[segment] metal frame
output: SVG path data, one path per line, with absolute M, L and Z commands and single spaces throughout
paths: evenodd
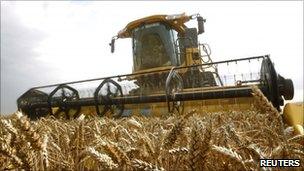
M 146 103 L 163 102 L 167 102 L 168 106 L 168 112 L 173 111 L 177 106 L 176 102 L 181 101 L 181 102 L 191 100 L 203 100 L 212 99 L 227 98 L 248 97 L 252 96 L 251 86 L 223 87 L 214 87 L 214 89 L 210 90 L 203 89 L 192 92 L 183 91 L 181 92 L 175 92 L 173 96 L 169 90 L 169 83 L 172 81 L 173 77 L 178 77 L 177 78 L 183 86 L 183 81 L 179 74 L 175 70 L 182 69 L 191 69 L 197 67 L 211 65 L 249 60 L 258 59 L 264 59 L 270 57 L 267 55 L 264 56 L 259 56 L 215 62 L 202 64 L 198 64 L 190 66 L 180 66 L 169 69 L 156 70 L 151 72 L 145 72 L 132 74 L 118 75 L 110 77 L 106 77 L 91 79 L 69 82 L 58 84 L 54 84 L 43 86 L 35 87 L 30 89 L 29 91 L 37 89 L 46 88 L 50 87 L 57 86 L 48 96 L 48 102 L 35 102 L 26 105 L 18 104 L 19 108 L 28 108 L 29 106 L 32 108 L 58 107 L 63 106 L 67 108 L 80 107 L 78 111 L 80 110 L 81 106 L 95 106 L 98 114 L 102 116 L 110 109 L 115 105 L 119 107 L 120 111 L 117 116 L 120 116 L 123 112 L 125 104 L 135 104 Z M 121 87 L 118 83 L 113 80 L 113 78 L 118 78 L 132 76 L 132 77 L 140 75 L 151 74 L 161 72 L 169 72 L 166 81 L 165 92 L 162 94 L 158 94 L 143 96 L 124 96 Z M 68 85 L 85 82 L 94 81 L 98 80 L 103 80 L 100 85 L 96 88 L 94 93 L 94 97 L 85 98 L 81 98 L 76 101 L 60 101 L 52 100 L 53 95 L 61 88 L 68 88 L 79 96 L 78 91 Z M 106 96 L 102 96 L 100 101 L 98 93 L 101 89 L 106 83 L 111 83 L 117 88 L 120 93 L 120 96 L 110 98 L 109 93 Z M 264 93 L 267 93 L 267 85 L 263 85 L 258 82 L 257 84 Z M 102 111 L 99 110 L 99 105 L 104 105 L 105 109 Z
M 140 75 L 148 74 L 153 73 L 169 71 L 171 70 L 171 68 L 169 69 L 164 69 L 152 71 L 142 72 L 141 73 L 127 74 L 113 76 L 107 77 L 103 77 L 91 79 L 82 80 L 78 81 L 67 82 L 58 84 L 52 84 L 43 86 L 39 86 L 31 88 L 32 89 L 36 89 L 52 87 L 61 85 L 62 84 L 73 84 L 85 82 L 101 80 L 106 79 L 117 77 L 124 77 Z M 260 59 L 269 58 L 269 55 L 266 55 L 262 56 L 257 56 L 245 58 L 241 58 L 237 59 L 220 61 L 204 64 L 199 64 L 188 66 L 179 66 L 175 67 L 176 71 L 178 69 L 193 68 L 201 66 L 213 65 L 214 64 L 227 63 L 239 61 L 249 60 L 256 59 Z

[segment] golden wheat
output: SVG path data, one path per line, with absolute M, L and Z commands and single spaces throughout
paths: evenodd
M 59 120 L 51 116 L 35 121 L 31 121 L 20 113 L 9 116 L 0 116 L 0 170 L 80 170 L 227 170 L 262 170 L 259 166 L 259 158 L 299 158 L 303 167 L 304 157 L 303 136 L 294 136 L 290 133 L 281 133 L 280 116 L 276 110 L 267 104 L 266 108 L 257 110 L 253 109 L 241 112 L 207 113 L 203 115 L 195 111 L 189 112 L 182 116 L 170 116 L 165 118 L 149 117 L 135 117 L 116 119 L 105 117 L 85 118 L 81 116 L 74 120 Z M 265 99 L 256 90 L 255 92 L 261 102 L 266 103 Z M 273 126 L 270 122 L 275 122 Z
M 95 160 L 102 165 L 102 167 L 109 169 L 117 168 L 118 166 L 118 165 L 114 163 L 112 159 L 106 154 L 102 154 L 97 151 L 93 148 L 91 147 L 87 147 L 85 151 L 87 155 L 94 159 Z

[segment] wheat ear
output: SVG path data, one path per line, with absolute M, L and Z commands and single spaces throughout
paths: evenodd
M 112 159 L 121 165 L 125 165 L 129 166 L 130 165 L 130 161 L 126 153 L 120 148 L 115 144 L 110 142 L 111 143 L 103 143 L 102 146 L 105 150 L 110 156 Z
M 8 157 L 10 160 L 11 158 L 12 164 L 16 167 L 14 168 L 18 168 L 24 165 L 23 164 L 23 163 L 19 157 L 18 157 L 14 154 L 12 149 L 4 143 L 2 143 L 0 147 L 1 147 L 0 150 L 0 154 L 1 154 Z
M 222 147 L 214 145 L 212 147 L 212 151 L 217 153 L 225 157 L 226 157 L 232 161 L 237 164 L 241 167 L 241 170 L 246 170 L 246 168 L 243 161 L 242 157 L 237 153 L 231 149 L 230 148 Z
M 264 95 L 260 89 L 256 86 L 252 86 L 252 93 L 258 104 L 258 107 L 263 111 L 273 115 L 274 116 L 280 116 L 280 113 L 279 115 L 278 111 L 272 104 Z
M 85 151 L 86 151 L 86 154 L 99 163 L 104 167 L 110 169 L 117 168 L 118 166 L 118 165 L 114 163 L 112 159 L 108 155 L 104 154 L 102 154 L 97 151 L 92 147 L 87 147 Z
M 269 102 L 267 98 L 264 95 L 260 89 L 256 86 L 252 86 L 252 93 L 258 104 L 258 106 L 261 110 L 266 112 L 270 116 L 275 117 L 279 123 L 280 131 L 281 131 L 281 135 L 283 135 L 283 140 L 286 141 L 284 134 L 284 126 L 282 118 L 277 109 L 273 106 L 271 102 Z
M 204 135 L 203 137 L 201 133 L 202 131 L 201 125 L 199 123 L 195 123 L 191 132 L 190 152 L 189 153 L 189 164 L 191 169 L 194 170 L 204 170 L 205 162 L 206 164 L 207 155 L 209 151 L 210 147 L 211 133 L 212 126 L 211 126 L 211 122 L 209 122 L 210 124 L 206 126 L 206 130 Z
M 127 120 L 127 124 L 130 128 L 141 129 L 142 128 L 142 124 L 133 117 Z
M 18 133 L 16 129 L 14 127 L 11 122 L 11 120 L 2 120 L 1 118 L 1 122 L 7 130 L 8 132 L 14 135 L 17 135 Z
M 133 159 L 135 160 L 132 160 L 132 166 L 135 168 L 147 171 L 162 171 L 165 170 L 161 167 L 159 167 L 150 163 L 137 159 Z
M 231 125 L 227 125 L 226 130 L 229 136 L 239 147 L 243 146 L 243 144 L 240 138 L 233 127 Z
M 42 141 L 40 135 L 35 131 L 34 130 L 31 126 L 30 122 L 26 116 L 22 116 L 23 115 L 20 113 L 15 115 L 17 116 L 17 122 L 20 124 L 18 125 L 23 133 L 24 133 L 27 140 L 35 150 L 42 150 Z M 20 115 L 21 114 L 21 117 Z
M 193 111 L 188 112 L 186 115 L 182 116 L 182 118 L 177 122 L 169 133 L 167 137 L 165 138 L 164 143 L 163 145 L 164 149 L 169 149 L 173 146 L 176 141 L 178 136 L 183 130 L 186 123 L 186 120 L 196 112 L 196 110 L 191 110 Z
M 173 155 L 187 155 L 189 153 L 189 149 L 185 147 L 177 147 L 179 148 L 174 148 L 170 150 L 169 151 L 170 154 Z
M 300 143 L 304 144 L 304 135 L 297 135 L 287 140 L 289 142 L 293 142 Z

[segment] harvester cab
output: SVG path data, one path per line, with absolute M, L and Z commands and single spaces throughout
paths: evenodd
M 198 14 L 188 16 L 184 14 L 168 15 L 156 15 L 147 17 L 130 22 L 125 28 L 119 31 L 117 35 L 113 37 L 110 44 L 111 48 L 111 52 L 114 52 L 114 44 L 116 39 L 123 38 L 132 38 L 133 62 L 133 74 L 148 73 L 163 70 L 169 70 L 173 67 L 186 67 L 194 65 L 199 65 L 212 62 L 210 55 L 210 47 L 206 44 L 200 44 L 198 40 L 198 35 L 204 33 L 204 24 L 206 20 Z M 190 76 L 183 77 L 184 86 L 189 88 L 200 87 L 202 86 L 201 82 L 197 81 L 195 83 L 192 81 L 194 76 L 206 78 L 204 81 L 203 86 L 215 86 L 222 82 L 218 76 L 214 77 L 213 73 L 216 73 L 216 65 L 211 65 L 214 69 L 211 71 L 199 71 L 200 67 L 192 68 L 191 73 L 189 73 L 190 70 L 186 68 L 182 71 L 184 75 L 188 74 Z M 165 73 L 162 77 L 158 77 L 156 78 L 151 75 L 149 80 L 144 79 L 145 75 L 135 77 L 140 87 L 146 87 L 142 85 L 149 83 L 151 86 L 147 89 L 142 89 L 140 90 L 146 92 L 150 89 L 156 88 L 158 86 L 152 84 L 161 84 L 160 91 L 166 86 L 164 81 L 160 83 L 156 80 L 165 80 L 169 72 L 158 72 L 158 74 Z M 196 19 L 198 27 L 196 28 L 189 28 L 184 24 L 187 22 Z
M 201 60 L 199 52 L 198 34 L 202 34 L 204 31 L 204 23 L 206 20 L 198 14 L 188 16 L 184 14 L 170 15 L 156 15 L 136 20 L 130 23 L 113 38 L 110 44 L 112 54 L 114 51 L 114 44 L 116 39 L 123 38 L 132 38 L 133 62 L 133 73 L 157 70 L 167 68 L 174 66 L 186 66 L 194 64 L 201 64 Z M 197 19 L 198 25 L 198 29 L 194 28 L 188 28 L 183 24 L 193 19 Z M 191 56 L 186 56 L 186 51 L 191 51 Z
M 204 33 L 204 24 L 206 20 L 198 14 L 188 16 L 184 13 L 176 15 L 155 15 L 132 21 L 113 38 L 110 44 L 112 53 L 115 49 L 115 40 L 123 38 L 131 38 L 133 54 L 133 72 L 128 74 L 55 84 L 31 88 L 17 100 L 18 108 L 33 119 L 50 114 L 56 117 L 75 118 L 81 113 L 88 115 L 108 115 L 117 117 L 134 115 L 155 116 L 162 116 L 172 112 L 181 114 L 185 111 L 195 109 L 200 113 L 237 110 L 247 110 L 251 108 L 254 102 L 252 87 L 258 87 L 276 109 L 280 112 L 285 100 L 292 100 L 294 93 L 293 84 L 290 79 L 286 79 L 277 73 L 269 55 L 265 55 L 252 57 L 214 62 L 210 57 L 211 51 L 207 44 L 199 44 L 198 35 Z M 283 110 L 289 124 L 296 125 L 298 130 L 303 133 L 303 105 L 289 104 L 287 108 Z M 184 23 L 197 19 L 197 28 L 188 28 Z M 90 91 L 87 90 L 90 85 Z

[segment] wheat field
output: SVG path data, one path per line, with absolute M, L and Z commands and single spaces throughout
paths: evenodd
M 0 170 L 22 169 L 27 170 L 155 170 L 270 170 L 269 168 L 259 168 L 259 160 L 264 158 L 279 159 L 300 159 L 302 168 L 292 168 L 296 170 L 303 170 L 304 162 L 304 136 L 295 136 L 291 127 L 284 126 L 279 114 L 261 93 L 258 89 L 253 88 L 256 101 L 251 110 L 240 112 L 232 111 L 220 113 L 207 113 L 201 114 L 194 109 L 181 116 L 171 114 L 162 118 L 150 117 L 132 117 L 116 119 L 104 117 L 86 118 L 82 115 L 74 120 L 60 120 L 51 116 L 34 121 L 30 121 L 27 117 L 18 112 L 9 116 L 1 116 L 0 128 Z M 270 168 L 275 171 L 285 168 Z

